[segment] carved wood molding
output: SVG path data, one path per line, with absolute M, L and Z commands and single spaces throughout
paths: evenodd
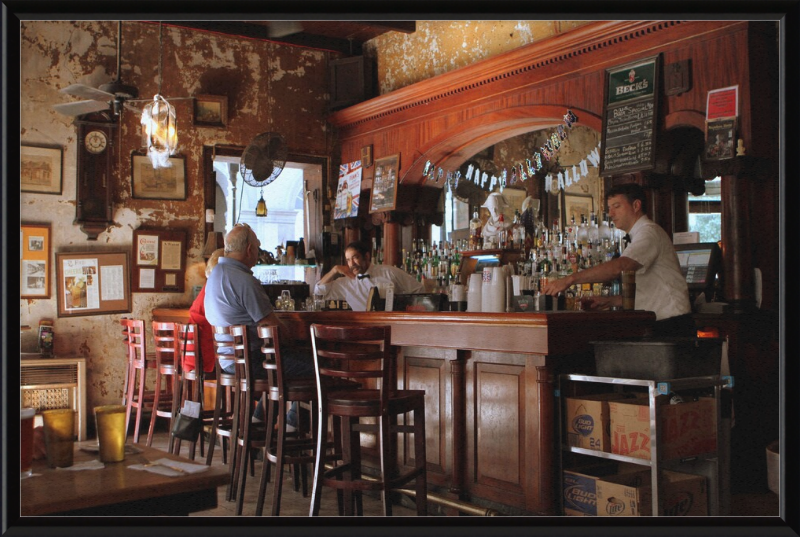
M 428 105 L 465 92 L 522 75 L 528 75 L 533 71 L 571 59 L 575 59 L 606 48 L 617 47 L 621 44 L 683 25 L 693 27 L 692 33 L 716 30 L 722 26 L 741 24 L 736 21 L 716 22 L 677 21 L 601 21 L 555 36 L 417 83 L 337 112 L 329 116 L 329 122 L 338 127 L 350 128 L 381 119 L 395 114 Z M 596 69 L 596 65 L 588 61 L 585 69 Z

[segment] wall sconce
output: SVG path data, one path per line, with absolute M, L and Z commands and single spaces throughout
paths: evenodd
M 210 258 L 214 251 L 221 247 L 219 244 L 221 236 L 221 233 L 212 231 L 207 234 L 207 238 L 204 246 L 203 253 L 203 257 L 206 259 Z
M 263 197 L 263 187 L 261 190 L 261 196 L 256 206 L 255 211 L 255 217 L 266 217 L 268 213 L 266 203 Z

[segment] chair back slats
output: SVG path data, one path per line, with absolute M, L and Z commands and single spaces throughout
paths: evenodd
M 176 334 L 176 323 L 172 322 L 167 322 L 155 321 L 152 323 L 154 346 L 157 367 L 164 365 L 172 365 L 176 364 L 176 358 L 178 355 L 178 348 Z
M 177 339 L 176 344 L 179 359 L 177 361 L 182 373 L 187 373 L 191 372 L 202 377 L 202 373 L 204 372 L 202 350 L 200 346 L 198 329 L 196 323 L 176 323 L 175 330 Z M 194 358 L 195 365 L 193 369 L 186 367 L 186 358 L 190 356 Z
M 143 319 L 126 319 L 127 331 L 126 343 L 128 346 L 130 359 L 137 362 L 145 362 L 147 353 L 145 323 Z
M 378 389 L 381 393 L 380 398 L 385 401 L 393 388 L 394 356 L 390 348 L 391 326 L 348 326 L 312 324 L 311 329 L 315 368 L 319 384 L 325 384 L 326 380 L 349 379 L 359 382 L 366 388 Z

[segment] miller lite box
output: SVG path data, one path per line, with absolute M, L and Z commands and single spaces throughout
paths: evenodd
M 570 447 L 576 447 L 606 452 L 610 452 L 610 436 L 609 401 L 623 399 L 630 396 L 619 393 L 606 393 L 602 394 L 566 398 L 566 411 L 564 427 L 567 433 L 567 442 Z
M 563 512 L 567 516 L 598 516 L 597 487 L 599 482 L 609 476 L 613 476 L 641 471 L 641 466 L 625 463 L 619 463 L 608 461 L 583 466 L 571 469 L 564 469 L 562 475 Z
M 658 402 L 657 414 L 660 420 L 661 430 L 658 447 L 660 460 L 687 458 L 716 451 L 717 447 L 716 428 L 716 407 L 714 399 L 710 397 L 701 397 L 694 401 L 690 401 L 673 404 Z M 611 453 L 645 459 L 651 459 L 650 409 L 647 398 L 637 398 L 633 400 L 613 401 L 608 402 L 611 439 Z
M 652 504 L 651 471 L 647 469 L 636 472 L 607 476 L 596 483 L 596 516 L 653 516 Z M 707 482 L 705 476 L 662 470 L 659 474 L 659 502 L 663 509 L 663 516 L 708 516 Z

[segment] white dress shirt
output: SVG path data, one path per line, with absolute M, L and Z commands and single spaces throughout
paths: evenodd
M 358 278 L 351 278 L 343 276 L 327 284 L 316 283 L 313 293 L 324 295 L 324 300 L 346 300 L 353 311 L 366 311 L 368 296 L 371 288 L 384 284 L 393 283 L 395 288 L 395 294 L 405 294 L 424 293 L 424 285 L 406 272 L 394 266 L 371 264 L 365 274 L 370 277 Z
M 656 315 L 656 320 L 662 320 L 692 312 L 687 285 L 681 270 L 675 249 L 666 232 L 646 216 L 641 216 L 629 231 L 631 242 L 621 255 L 637 261 L 643 267 L 636 271 L 636 288 L 635 309 L 653 311 Z

